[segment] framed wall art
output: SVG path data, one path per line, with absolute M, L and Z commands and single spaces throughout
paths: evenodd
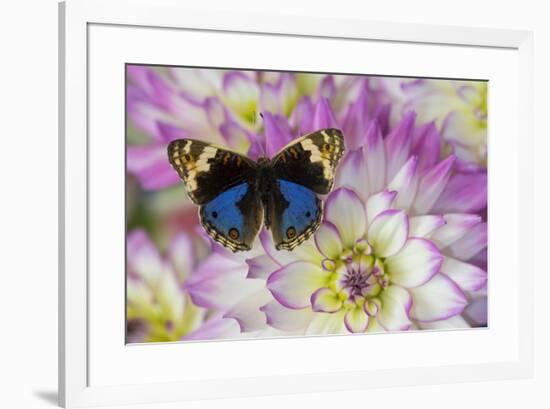
M 531 33 L 520 31 L 255 15 L 233 15 L 187 9 L 175 1 L 98 1 L 72 0 L 60 5 L 60 125 L 60 293 L 60 400 L 65 407 L 170 401 L 223 397 L 525 377 L 531 374 L 531 183 Z

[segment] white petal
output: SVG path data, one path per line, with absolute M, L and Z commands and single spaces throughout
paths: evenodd
M 342 242 L 346 247 L 351 248 L 357 240 L 363 237 L 366 230 L 366 218 L 364 206 L 355 192 L 346 188 L 340 188 L 329 195 L 326 201 L 325 219 L 336 226 L 339 232 Z
M 464 291 L 476 291 L 485 286 L 487 279 L 487 272 L 484 270 L 472 264 L 466 263 L 448 256 L 447 255 L 441 267 L 441 271 L 454 281 Z
M 403 211 L 395 210 L 386 210 L 378 215 L 369 226 L 368 235 L 369 244 L 373 247 L 374 253 L 379 257 L 388 257 L 396 253 L 402 248 L 406 241 L 408 236 L 408 217 Z
M 388 189 L 398 192 L 397 197 L 394 203 L 394 207 L 400 209 L 408 209 L 413 202 L 415 197 L 418 183 L 417 170 L 417 166 L 418 160 L 416 156 L 412 156 L 403 166 L 388 185 Z
M 419 321 L 425 321 L 427 322 L 447 319 L 461 313 L 467 304 L 467 300 L 457 284 L 449 278 L 443 274 L 438 274 L 424 285 L 409 290 L 413 298 L 413 305 L 410 312 L 410 316 Z
M 305 330 L 315 315 L 310 308 L 306 308 L 298 310 L 286 308 L 277 301 L 272 301 L 260 308 L 266 315 L 267 324 L 277 329 L 285 331 L 294 331 Z
M 346 333 L 348 332 L 344 324 L 344 320 L 345 310 L 341 310 L 335 313 L 314 313 L 314 316 L 306 331 L 306 335 L 329 334 L 335 334 Z
M 425 329 L 429 329 L 433 330 L 440 329 L 456 329 L 469 328 L 471 327 L 463 317 L 459 315 L 456 315 L 448 319 L 430 322 L 418 322 L 420 328 Z
M 409 236 L 411 237 L 430 238 L 433 232 L 446 224 L 445 220 L 443 216 L 435 215 L 425 215 L 421 216 L 409 217 Z
M 255 293 L 250 295 L 239 302 L 228 311 L 224 316 L 224 318 L 232 318 L 237 321 L 242 332 L 247 332 L 260 330 L 265 328 L 267 324 L 265 313 L 260 310 L 261 307 L 270 301 L 272 297 L 268 290 L 264 287 Z
M 336 186 L 341 187 L 345 186 L 355 191 L 363 203 L 367 199 L 369 192 L 367 167 L 362 147 L 358 149 L 347 153 L 338 168 L 335 184 Z
M 335 259 L 341 254 L 343 249 L 342 244 L 338 230 L 333 224 L 329 222 L 325 222 L 320 226 L 315 234 L 315 242 L 320 252 L 324 254 L 328 258 Z
M 368 326 L 369 318 L 361 306 L 356 308 L 349 309 L 345 315 L 344 320 L 346 327 L 350 332 L 355 333 L 360 333 L 365 332 Z
M 448 246 L 464 236 L 475 226 L 481 222 L 481 216 L 474 214 L 447 214 L 443 216 L 445 220 L 445 225 L 440 228 L 432 235 L 431 240 L 441 249 L 442 249 Z
M 272 293 L 275 299 L 288 308 L 292 308 L 299 309 L 309 307 L 312 294 L 318 289 L 324 287 L 327 283 L 328 272 L 323 271 L 320 266 L 312 263 L 301 261 L 296 261 L 276 271 L 268 277 L 267 287 Z
M 391 331 L 405 330 L 409 328 L 411 323 L 408 316 L 412 300 L 408 291 L 398 286 L 391 285 L 380 293 L 379 297 L 381 302 L 380 310 L 377 316 L 378 321 L 386 330 Z
M 397 194 L 397 192 L 395 191 L 384 190 L 369 197 L 366 203 L 367 222 L 369 226 L 375 218 L 377 216 L 382 212 L 391 208 Z
M 410 238 L 397 254 L 388 258 L 385 263 L 386 271 L 389 275 L 392 282 L 407 288 L 415 287 L 424 284 L 440 271 L 440 268 L 443 261 L 443 257 L 434 244 L 428 240 L 417 238 Z

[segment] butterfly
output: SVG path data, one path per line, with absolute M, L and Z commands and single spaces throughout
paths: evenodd
M 262 224 L 271 231 L 277 250 L 291 250 L 309 238 L 319 226 L 323 215 L 323 202 L 317 195 L 325 195 L 332 189 L 336 167 L 344 151 L 343 135 L 339 129 L 327 128 L 308 134 L 291 142 L 270 159 L 263 157 L 255 161 L 234 151 L 198 140 L 182 139 L 172 141 L 168 147 L 168 159 L 183 181 L 189 197 L 198 206 L 201 224 L 210 237 L 234 252 L 250 250 Z

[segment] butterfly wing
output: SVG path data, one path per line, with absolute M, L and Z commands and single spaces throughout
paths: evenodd
M 325 194 L 329 193 L 333 185 L 335 169 L 344 152 L 343 134 L 339 129 L 327 128 L 306 135 L 292 142 L 280 151 L 272 160 L 272 167 L 277 178 L 296 183 L 308 188 L 318 194 Z
M 170 162 L 182 179 L 191 200 L 200 206 L 199 213 L 202 225 L 210 237 L 234 252 L 251 249 L 254 240 L 261 226 L 263 210 L 258 192 L 255 186 L 257 167 L 255 162 L 235 152 L 197 140 L 183 139 L 171 142 L 168 148 L 168 157 Z
M 244 156 L 221 147 L 196 140 L 188 139 L 180 139 L 171 142 L 168 147 L 168 159 L 183 181 L 190 199 L 195 203 L 201 205 L 208 203 L 222 192 L 245 181 L 254 180 L 256 173 L 256 163 Z
M 280 249 L 291 250 L 309 238 L 316 230 L 321 222 L 322 214 L 322 202 L 312 190 L 299 184 L 281 179 L 277 179 L 269 196 L 267 207 L 268 217 L 275 245 L 278 251 Z
M 260 229 L 262 224 L 263 214 L 263 210 L 258 192 L 253 184 L 245 182 L 232 187 L 221 193 L 208 203 L 200 207 L 200 213 L 201 224 L 209 235 L 215 240 L 234 252 L 249 250 L 252 248 L 252 244 Z

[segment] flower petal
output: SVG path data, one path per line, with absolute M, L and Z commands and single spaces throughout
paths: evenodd
M 368 326 L 369 320 L 368 316 L 362 307 L 356 307 L 347 311 L 344 318 L 344 322 L 346 327 L 350 332 L 355 333 L 360 333 L 365 332 Z
M 426 214 L 431 210 L 449 181 L 450 176 L 456 157 L 452 155 L 440 162 L 428 171 L 426 173 L 421 179 L 419 183 L 418 190 L 413 207 L 417 214 Z
M 398 253 L 388 258 L 385 263 L 386 271 L 390 276 L 391 281 L 401 286 L 409 288 L 419 286 L 425 283 L 439 272 L 444 258 L 436 247 L 431 241 L 419 238 L 410 238 Z
M 177 184 L 180 180 L 178 174 L 171 167 L 167 159 L 166 148 L 166 144 L 150 144 L 152 145 L 127 146 L 127 171 L 135 175 L 140 182 L 144 189 L 151 190 L 156 190 L 165 188 Z
M 265 329 L 267 324 L 265 313 L 260 310 L 260 308 L 272 299 L 271 294 L 264 288 L 246 297 L 232 307 L 224 314 L 223 318 L 233 318 L 238 322 L 241 332 L 250 332 Z
M 391 208 L 397 193 L 396 191 L 383 190 L 383 191 L 370 196 L 366 202 L 367 224 L 370 225 L 375 218 L 382 212 Z
M 408 209 L 414 200 L 417 190 L 418 181 L 417 172 L 417 157 L 412 155 L 397 173 L 388 185 L 388 189 L 398 192 L 397 197 L 394 203 L 394 207 L 401 209 Z
M 469 323 L 473 326 L 478 327 L 483 326 L 487 326 L 488 316 L 487 310 L 488 306 L 487 297 L 485 296 L 473 300 L 465 309 L 462 314 Z
M 240 337 L 240 329 L 238 324 L 235 320 L 219 317 L 211 318 L 204 324 L 196 330 L 183 337 L 182 340 L 200 340 L 223 339 L 232 339 Z
M 396 331 L 407 330 L 411 324 L 408 314 L 411 308 L 412 300 L 411 296 L 408 291 L 398 286 L 391 285 L 380 293 L 379 297 L 381 302 L 381 306 L 377 316 L 378 321 L 387 331 Z
M 325 98 L 320 98 L 316 105 L 313 122 L 314 129 L 331 128 L 339 128 L 338 124 L 331 107 L 329 101 Z
M 421 216 L 409 217 L 409 236 L 412 237 L 429 238 L 432 234 L 432 233 L 446 224 L 444 217 L 439 215 L 425 215 Z
M 441 249 L 445 248 L 463 237 L 475 226 L 481 223 L 481 216 L 474 214 L 447 214 L 442 217 L 444 217 L 446 224 L 440 228 L 432 235 L 431 240 Z
M 314 316 L 306 330 L 306 335 L 334 334 L 347 333 L 344 323 L 345 310 L 341 310 L 334 313 L 314 313 Z
M 484 270 L 472 264 L 466 263 L 447 256 L 444 261 L 441 267 L 441 271 L 450 278 L 464 291 L 476 291 L 482 288 L 487 283 L 487 272 Z
M 279 115 L 273 115 L 268 112 L 264 112 L 263 115 L 265 131 L 266 155 L 271 158 L 290 142 L 294 139 L 291 129 L 286 118 Z
M 271 292 L 276 300 L 286 307 L 297 309 L 305 308 L 310 306 L 310 299 L 312 294 L 318 289 L 325 286 L 328 274 L 322 270 L 320 266 L 308 262 L 300 261 L 296 261 L 281 268 L 270 275 L 267 281 L 267 287 Z
M 480 223 L 469 230 L 463 237 L 452 244 L 445 250 L 449 255 L 462 260 L 468 260 L 482 251 L 487 247 L 487 223 Z
M 180 282 L 183 282 L 191 272 L 195 262 L 195 249 L 191 237 L 180 232 L 172 241 L 168 250 L 168 256 Z
M 365 161 L 365 157 L 362 148 L 346 153 L 339 167 L 336 176 L 336 186 L 340 187 L 345 186 L 350 188 L 356 192 L 360 199 L 364 202 L 366 201 L 369 193 L 367 165 Z
M 365 160 L 368 170 L 368 184 L 371 192 L 378 192 L 384 187 L 386 176 L 386 156 L 384 144 L 381 131 L 377 121 L 372 121 L 367 131 L 366 140 L 366 146 L 364 150 Z
M 456 329 L 469 328 L 471 327 L 468 323 L 461 315 L 456 315 L 452 317 L 444 320 L 440 320 L 431 322 L 419 322 L 422 329 L 434 330 L 443 329 Z
M 442 193 L 433 207 L 433 211 L 439 213 L 472 213 L 477 212 L 483 209 L 487 206 L 487 176 L 486 172 L 480 172 L 478 173 L 456 174 L 451 177 Z
M 314 107 L 310 97 L 304 96 L 299 100 L 294 109 L 291 116 L 290 121 L 293 128 L 298 129 L 298 133 L 302 136 L 315 130 L 313 125 L 314 111 Z
M 432 121 L 427 124 L 416 127 L 413 131 L 412 139 L 411 154 L 417 155 L 419 159 L 418 164 L 418 172 L 422 175 L 429 169 L 436 165 L 440 158 L 441 150 L 440 143 L 441 137 L 434 122 Z
M 328 288 L 320 288 L 312 294 L 311 299 L 311 304 L 313 312 L 335 312 L 339 310 L 342 306 L 342 301 L 336 292 Z
M 127 237 L 127 252 L 128 272 L 129 276 L 143 280 L 151 286 L 155 285 L 163 271 L 164 267 L 158 250 L 145 231 L 141 229 L 137 229 L 130 232 Z
M 442 273 L 436 275 L 429 281 L 423 285 L 409 290 L 413 298 L 413 305 L 410 312 L 410 316 L 416 320 L 428 322 L 446 319 L 459 314 L 463 311 L 468 302 L 465 296 L 456 283 Z
M 405 212 L 398 210 L 386 210 L 378 215 L 369 226 L 368 233 L 368 240 L 374 251 L 378 257 L 389 257 L 398 252 L 403 246 L 407 240 L 409 227 L 408 226 L 408 218 Z
M 298 310 L 294 309 L 290 309 L 285 307 L 276 301 L 271 301 L 259 309 L 266 314 L 267 324 L 277 329 L 285 331 L 296 331 L 301 329 L 305 330 L 313 318 L 315 314 L 308 308 Z
M 395 127 L 385 139 L 385 147 L 387 159 L 387 172 L 386 177 L 389 181 L 393 178 L 405 163 L 410 156 L 411 134 L 415 123 L 416 115 L 413 111 L 408 111 L 403 117 L 399 124 Z
M 315 242 L 320 252 L 325 256 L 330 259 L 336 259 L 342 252 L 343 248 L 342 244 L 338 230 L 331 222 L 325 221 L 318 229 L 315 234 Z
M 269 275 L 280 267 L 272 258 L 265 254 L 263 254 L 252 258 L 246 259 L 246 263 L 248 266 L 248 271 L 247 278 L 252 279 L 258 278 L 261 279 L 266 279 Z
M 350 248 L 354 245 L 356 241 L 364 235 L 366 228 L 366 217 L 364 207 L 360 199 L 355 192 L 347 188 L 339 188 L 330 194 L 326 201 L 325 210 L 325 219 L 335 225 L 339 232 L 343 245 Z

